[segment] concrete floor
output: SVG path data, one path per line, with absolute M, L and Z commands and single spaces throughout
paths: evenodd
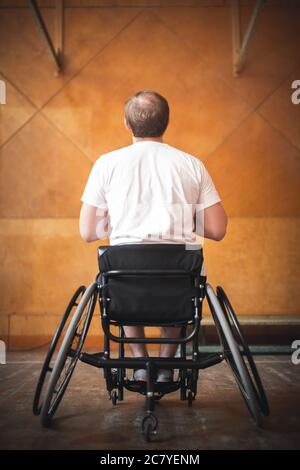
M 192 408 L 188 408 L 186 402 L 181 402 L 178 398 L 178 392 L 164 397 L 155 410 L 159 421 L 159 431 L 153 442 L 146 445 L 140 431 L 141 419 L 143 415 L 144 398 L 140 395 L 125 391 L 125 400 L 113 408 L 105 390 L 102 371 L 81 363 L 78 364 L 63 400 L 55 416 L 51 430 L 41 428 L 38 417 L 32 414 L 32 400 L 44 353 L 9 353 L 6 365 L 0 365 L 1 394 L 0 399 L 0 449 L 146 449 L 288 449 L 300 449 L 300 366 L 293 365 L 289 356 L 257 356 L 257 364 L 266 388 L 271 408 L 271 416 L 266 420 L 264 429 L 257 429 L 254 425 L 235 385 L 231 372 L 224 362 L 201 372 L 199 384 L 199 392 Z

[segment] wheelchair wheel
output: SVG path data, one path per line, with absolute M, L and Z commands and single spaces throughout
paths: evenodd
M 116 390 L 112 390 L 110 396 L 111 400 L 113 405 L 116 406 L 118 398 L 118 395 Z
M 69 325 L 59 351 L 50 377 L 48 382 L 44 400 L 41 411 L 41 422 L 44 427 L 49 427 L 53 416 L 63 396 L 74 370 L 82 349 L 88 330 L 94 310 L 97 298 L 97 283 L 92 283 L 85 291 Z
M 232 330 L 235 337 L 240 347 L 242 353 L 247 359 L 248 364 L 250 372 L 250 376 L 252 380 L 252 384 L 256 393 L 257 400 L 260 406 L 261 411 L 265 416 L 269 416 L 270 413 L 269 406 L 265 391 L 260 377 L 254 360 L 241 328 L 240 324 L 232 306 L 225 292 L 219 285 L 216 290 L 218 298 L 224 313 L 227 317 Z
M 224 358 L 231 369 L 243 398 L 250 413 L 255 422 L 258 427 L 262 427 L 262 416 L 259 404 L 257 399 L 257 395 L 248 370 L 239 348 L 234 338 L 232 331 L 218 299 L 214 291 L 210 285 L 206 283 L 206 289 L 207 297 L 211 312 L 215 322 L 221 345 L 223 349 Z
M 191 407 L 193 403 L 194 397 L 192 392 L 191 389 L 188 393 L 188 399 L 187 397 L 188 401 L 188 406 Z
M 157 418 L 153 413 L 149 413 L 143 418 L 142 423 L 142 431 L 144 438 L 146 442 L 150 442 L 153 435 L 155 435 L 158 427 L 158 422 Z
M 72 311 L 74 311 L 74 307 L 77 307 L 80 299 L 85 290 L 85 286 L 80 286 L 75 292 L 72 297 L 67 307 L 60 323 L 56 330 L 48 351 L 42 368 L 36 388 L 33 403 L 33 412 L 35 415 L 39 415 L 42 407 L 41 401 L 41 397 L 45 383 L 46 383 L 50 373 L 52 372 L 51 362 L 59 341 L 62 335 L 64 329 L 67 323 L 71 316 Z

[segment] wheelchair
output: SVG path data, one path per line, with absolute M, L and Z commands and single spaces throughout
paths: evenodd
M 127 244 L 111 246 L 99 246 L 98 251 L 99 274 L 88 287 L 80 286 L 73 295 L 55 333 L 41 371 L 33 400 L 33 413 L 40 416 L 42 426 L 49 427 L 70 381 L 78 360 L 103 370 L 107 391 L 113 406 L 124 399 L 124 390 L 145 395 L 146 411 L 142 419 L 141 431 L 146 441 L 150 441 L 157 432 L 158 420 L 155 414 L 155 405 L 164 395 L 178 391 L 180 400 L 185 400 L 190 407 L 197 396 L 197 384 L 200 370 L 213 366 L 225 360 L 232 372 L 243 399 L 254 422 L 258 427 L 262 426 L 264 417 L 269 415 L 269 405 L 261 379 L 235 312 L 224 290 L 218 286 L 215 291 L 201 274 L 203 255 L 201 247 L 172 244 Z M 198 342 L 202 316 L 202 304 L 206 297 L 214 321 L 221 347 L 218 353 L 203 352 Z M 124 352 L 127 343 L 161 344 L 165 343 L 178 345 L 176 356 L 171 358 L 153 357 L 131 357 Z M 101 352 L 93 353 L 84 352 L 83 348 L 97 301 L 100 308 L 100 318 L 103 331 L 103 348 Z M 179 327 L 181 334 L 175 338 L 151 337 L 125 337 L 124 326 L 130 326 Z M 171 382 L 157 382 L 158 369 L 171 369 L 179 372 Z M 147 382 L 134 381 L 134 369 L 146 369 Z M 117 343 L 118 357 L 113 358 L 111 352 L 111 342 Z

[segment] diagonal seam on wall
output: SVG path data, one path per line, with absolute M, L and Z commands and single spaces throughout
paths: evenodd
M 256 114 L 262 118 L 266 124 L 275 131 L 291 145 L 297 152 L 300 156 L 299 148 L 284 134 L 269 121 L 259 110 L 263 103 L 268 99 L 284 84 L 288 77 L 293 75 L 298 68 L 300 63 L 290 74 L 281 81 L 277 88 L 268 94 L 263 101 L 258 104 L 243 118 L 240 122 L 223 140 L 220 144 L 219 144 L 207 154 L 206 153 L 205 160 L 206 160 L 215 152 L 241 128 L 244 124 L 252 115 Z
M 4 80 L 22 96 L 34 109 L 36 111 L 33 111 L 32 115 L 27 118 L 9 137 L 0 144 L 0 149 L 5 145 L 12 139 L 13 139 L 16 134 L 22 129 L 24 128 L 27 123 L 31 121 L 31 120 L 38 112 L 38 108 L 24 92 L 17 86 L 13 83 L 11 79 L 7 77 L 7 75 L 0 70 L 0 76 L 2 76 Z
M 224 138 L 222 142 L 215 147 L 206 155 L 206 159 L 226 142 L 230 138 L 234 135 L 234 134 L 250 117 L 253 113 L 257 112 L 264 120 L 268 124 L 285 138 L 299 153 L 299 149 L 284 135 L 269 122 L 258 110 L 265 101 L 276 92 L 291 74 L 291 72 L 288 73 L 275 89 L 274 89 L 269 93 L 255 106 L 251 105 L 244 97 L 237 93 L 234 87 L 219 73 L 212 67 L 208 63 L 201 55 L 199 51 L 195 50 L 189 42 L 179 33 L 172 28 L 153 11 L 151 12 L 161 24 L 175 36 L 181 40 L 185 45 L 197 55 L 202 63 L 208 66 L 214 75 L 225 83 L 227 87 L 231 89 L 236 96 L 249 106 L 251 110 L 229 134 Z M 93 163 L 92 159 L 69 137 L 62 132 L 56 125 L 43 111 L 50 101 L 53 99 L 101 53 L 105 49 L 113 42 L 115 38 L 119 35 L 134 22 L 146 10 L 143 8 L 123 27 L 101 48 L 66 81 L 40 108 L 37 108 L 25 94 L 19 90 L 11 80 L 8 81 L 38 110 L 29 119 L 0 146 L 0 148 L 16 136 L 18 132 L 22 129 L 41 111 L 43 116 L 48 121 L 50 125 L 58 131 L 62 137 L 63 137 L 75 146 L 80 153 L 88 159 L 90 163 Z M 292 74 L 299 66 L 298 64 Z
M 0 76 L 1 74 L 6 82 L 7 82 L 18 91 L 18 93 L 24 97 L 29 103 L 32 106 L 36 109 L 39 109 L 37 105 L 22 91 L 2 70 L 0 70 Z
M 63 138 L 71 143 L 92 165 L 94 163 L 92 159 L 90 158 L 88 154 L 84 152 L 82 148 L 80 148 L 76 142 L 67 135 L 63 133 L 61 129 L 55 124 L 55 122 L 50 119 L 47 114 L 42 111 L 44 110 L 39 110 L 40 114 L 45 118 L 51 127 L 53 127 Z
M 140 9 L 136 15 L 132 18 L 103 46 L 91 57 L 77 70 L 75 71 L 73 75 L 69 77 L 61 87 L 43 103 L 43 105 L 39 107 L 34 104 L 29 97 L 16 86 L 13 80 L 0 71 L 4 78 L 36 109 L 36 112 L 27 120 L 6 140 L 0 145 L 0 149 L 15 137 L 33 118 L 47 106 L 49 102 L 53 99 L 78 75 L 106 48 L 110 45 L 111 42 L 129 26 L 133 23 L 136 19 L 145 9 Z M 61 135 L 66 138 L 91 162 L 93 161 L 69 138 L 68 138 L 60 131 Z M 51 123 L 56 130 L 59 130 L 51 120 L 47 118 L 48 122 Z M 45 118 L 45 113 L 42 113 Z
M 243 102 L 249 106 L 255 111 L 264 101 L 265 96 L 256 106 L 249 102 L 245 96 L 240 94 L 233 85 L 233 84 L 228 81 L 226 77 L 224 77 L 222 73 L 218 72 L 216 68 L 211 65 L 200 53 L 197 49 L 195 49 L 191 43 L 180 33 L 175 30 L 169 25 L 160 17 L 154 12 L 152 12 L 157 18 L 172 34 L 178 38 L 191 50 L 196 54 L 197 54 L 200 60 L 204 65 L 210 69 L 217 79 L 221 80 L 225 85 L 233 91 L 236 96 L 240 98 Z M 285 44 L 287 44 L 297 37 L 296 35 L 286 41 Z M 287 72 L 287 74 L 279 86 L 288 78 L 290 72 Z M 280 49 L 284 45 L 280 44 L 276 49 Z M 271 53 L 267 53 L 261 57 L 266 57 Z M 271 94 L 276 91 L 278 87 L 269 93 Z M 274 50 L 271 52 L 274 53 Z M 296 68 L 300 66 L 298 65 Z M 269 96 L 269 94 L 266 95 Z
M 104 49 L 110 45 L 116 37 L 122 33 L 123 31 L 137 20 L 139 16 L 141 16 L 145 9 L 142 9 L 127 25 L 125 29 L 125 27 L 116 34 L 112 40 L 108 43 L 89 60 L 81 69 L 77 71 L 69 81 L 65 83 L 63 87 L 59 90 L 45 103 L 41 109 L 42 111 L 62 90 L 62 89 L 81 73 L 84 69 L 100 55 Z M 181 37 L 181 35 L 173 31 L 155 12 L 152 11 L 150 12 L 161 25 L 174 36 L 178 39 L 183 42 L 183 44 L 199 57 L 200 61 L 206 66 L 208 66 L 207 62 L 203 59 L 199 52 L 195 49 Z M 227 88 L 231 90 L 238 99 L 247 105 L 250 110 L 246 117 L 241 120 L 236 129 L 249 117 L 254 109 L 253 105 L 251 105 L 230 85 L 224 80 L 221 74 L 217 74 L 213 68 L 209 66 L 209 68 L 215 76 L 225 84 Z M 73 144 L 82 152 L 83 152 L 71 138 L 66 136 L 63 132 L 60 131 L 63 136 L 67 138 Z M 227 135 L 224 140 L 211 151 L 210 153 L 214 152 L 219 146 L 223 144 L 227 137 Z M 59 130 L 54 121 L 49 118 L 48 117 L 48 121 L 52 123 L 57 130 Z M 231 136 L 235 130 L 235 128 L 229 135 Z M 87 158 L 92 161 L 88 156 Z
M 288 76 L 283 79 L 275 90 L 274 90 L 267 95 L 264 100 L 262 100 L 256 108 L 257 113 L 265 122 L 269 124 L 270 127 L 275 131 L 282 137 L 288 141 L 292 147 L 296 150 L 300 157 L 300 151 L 298 147 L 290 140 L 290 138 L 279 129 L 270 122 L 267 118 L 261 111 L 263 104 L 273 96 L 289 78 L 289 77 L 293 77 L 293 76 L 300 66 L 300 61 L 295 68 L 288 74 Z
M 200 53 L 197 49 L 195 49 L 189 41 L 185 39 L 185 37 L 175 30 L 170 26 L 161 18 L 154 12 L 152 12 L 158 20 L 166 29 L 183 42 L 183 44 L 199 57 L 200 62 L 210 70 L 214 74 L 217 79 L 222 81 L 227 87 L 231 89 L 236 96 L 240 99 L 248 106 L 251 108 L 254 108 L 253 104 L 247 101 L 244 96 L 237 92 L 233 85 L 226 80 L 221 73 L 217 71 L 214 67 L 212 67 L 209 63 Z
M 75 78 L 76 77 L 99 55 L 110 45 L 113 40 L 117 37 L 135 21 L 137 17 L 141 14 L 143 10 L 141 10 L 130 20 L 102 47 L 91 57 L 65 82 L 46 102 L 41 106 L 40 110 L 43 110 L 50 102 L 52 100 Z
M 205 160 L 213 153 L 224 144 L 227 140 L 233 136 L 235 132 L 239 130 L 242 125 L 251 117 L 251 115 L 256 113 L 260 116 L 263 117 L 259 111 L 259 109 L 267 99 L 269 99 L 283 84 L 288 78 L 291 75 L 300 67 L 300 63 L 294 68 L 292 72 L 289 71 L 276 87 L 272 90 L 260 101 L 255 105 L 251 104 L 246 98 L 236 91 L 236 90 L 233 86 L 221 73 L 217 72 L 215 68 L 211 66 L 208 62 L 182 35 L 176 31 L 171 27 L 162 19 L 154 12 L 152 12 L 160 22 L 162 24 L 175 36 L 180 39 L 183 43 L 199 57 L 200 61 L 210 69 L 217 79 L 221 80 L 225 85 L 233 91 L 235 95 L 251 108 L 251 110 L 229 134 L 225 137 L 221 143 L 220 143 L 205 156 Z M 288 137 L 283 134 L 277 129 L 264 117 L 264 121 L 273 129 L 278 130 L 276 131 L 290 143 L 297 151 L 299 154 L 299 149 L 292 143 Z

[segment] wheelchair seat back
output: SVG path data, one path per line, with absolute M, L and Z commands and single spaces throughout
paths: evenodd
M 137 324 L 148 325 L 168 325 L 186 323 L 194 318 L 194 308 L 193 297 L 199 294 L 198 289 L 203 257 L 202 249 L 197 246 L 192 248 L 182 244 L 127 244 L 125 245 L 103 246 L 98 247 L 98 256 L 101 284 L 104 285 L 100 297 L 107 299 L 107 311 L 109 319 L 123 325 Z

